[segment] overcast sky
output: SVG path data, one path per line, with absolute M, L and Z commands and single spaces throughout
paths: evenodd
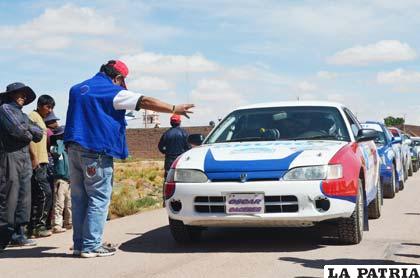
M 110 59 L 121 59 L 129 65 L 130 73 L 127 81 L 128 89 L 172 103 L 196 103 L 195 114 L 184 125 L 206 125 L 210 121 L 222 117 L 234 107 L 259 102 L 291 100 L 329 100 L 343 102 L 362 120 L 380 120 L 389 115 L 406 118 L 406 123 L 420 125 L 420 35 L 420 0 L 318 1 L 213 0 L 209 1 L 188 0 L 148 1 L 133 0 L 105 1 L 0 1 L 0 58 L 3 69 L 0 78 L 2 90 L 10 83 L 20 81 L 29 85 L 39 94 L 49 93 L 57 100 L 56 114 L 64 119 L 66 113 L 69 87 L 89 78 L 97 72 L 101 64 Z M 166 126 L 168 115 L 161 115 L 161 123 Z M 27 113 L 33 106 L 24 109 Z

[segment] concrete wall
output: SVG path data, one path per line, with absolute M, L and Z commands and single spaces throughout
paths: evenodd
M 161 136 L 168 128 L 144 128 L 142 129 L 127 129 L 127 142 L 129 150 L 129 154 L 134 158 L 145 159 L 163 159 L 164 157 L 159 151 L 157 146 Z M 212 128 L 208 126 L 201 126 L 197 127 L 185 127 L 185 128 L 189 134 L 199 133 L 205 135 L 206 135 L 210 132 Z

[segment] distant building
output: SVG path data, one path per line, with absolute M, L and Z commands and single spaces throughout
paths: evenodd
M 406 132 L 408 135 L 416 137 L 420 137 L 420 126 L 413 125 L 409 125 L 405 124 L 406 125 L 402 125 L 398 126 L 398 128 Z
M 143 110 L 143 116 L 142 114 L 143 123 L 142 127 L 145 128 L 153 128 L 157 126 L 160 126 L 159 115 L 157 112 L 147 110 Z

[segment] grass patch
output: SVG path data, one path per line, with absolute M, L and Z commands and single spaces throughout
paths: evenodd
M 137 213 L 141 211 L 162 207 L 162 197 L 163 173 L 164 173 L 162 161 L 122 161 L 115 163 L 114 172 L 114 187 L 110 207 L 110 214 L 111 218 L 121 217 Z

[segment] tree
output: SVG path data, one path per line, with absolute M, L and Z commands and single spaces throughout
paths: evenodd
M 391 116 L 387 116 L 389 117 L 384 118 L 384 122 L 386 126 L 395 126 L 404 125 L 405 122 L 404 118 L 401 117 L 397 117 L 395 118 Z

